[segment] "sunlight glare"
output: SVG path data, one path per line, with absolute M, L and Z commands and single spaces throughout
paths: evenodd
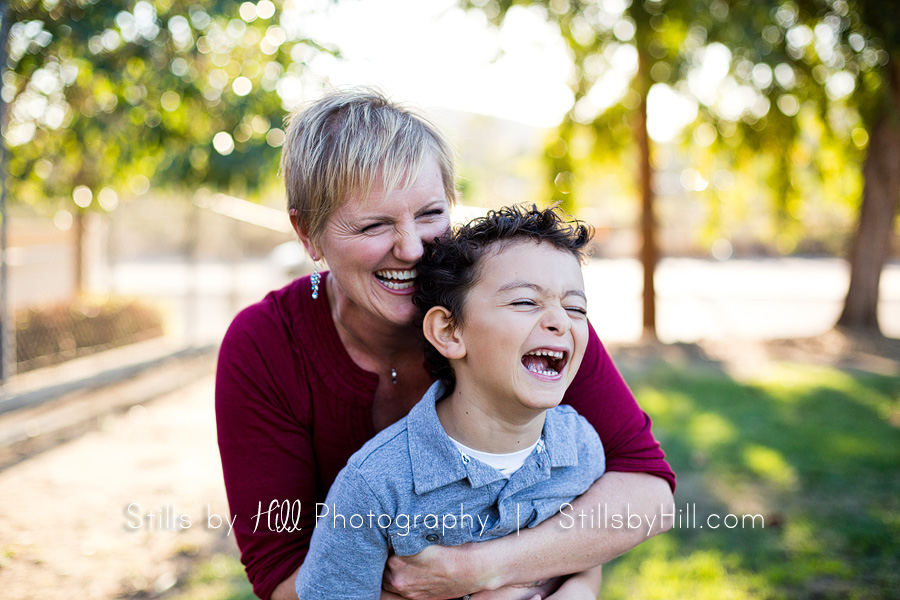
M 336 4 L 327 3 L 312 9 L 295 7 L 282 18 L 282 25 L 292 34 L 308 36 L 323 44 L 341 48 L 342 60 L 327 63 L 328 70 L 312 68 L 321 80 L 335 86 L 370 85 L 378 87 L 392 97 L 423 106 L 438 106 L 491 115 L 543 127 L 556 125 L 572 103 L 572 94 L 567 84 L 571 68 L 565 45 L 558 33 L 533 10 L 513 6 L 499 31 L 488 23 L 482 13 L 461 10 L 453 0 L 420 1 L 416 0 L 349 0 Z
M 696 119 L 698 112 L 698 104 L 695 99 L 679 93 L 671 87 L 665 84 L 655 84 L 650 89 L 647 100 L 647 110 L 648 114 L 647 127 L 648 133 L 654 141 L 662 143 L 671 141 L 680 134 L 684 127 Z
M 717 43 L 712 43 L 700 50 L 697 54 L 699 61 L 699 65 L 691 70 L 688 76 L 688 86 L 691 92 L 699 101 L 708 106 L 713 105 L 718 97 L 718 89 L 728 75 L 732 57 L 729 49 L 724 45 Z

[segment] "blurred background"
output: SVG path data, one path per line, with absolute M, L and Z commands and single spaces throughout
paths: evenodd
M 461 199 L 453 218 L 464 220 L 505 204 L 554 202 L 597 229 L 586 271 L 590 319 L 634 389 L 679 477 L 678 506 L 700 515 L 761 514 L 765 527 L 678 527 L 610 564 L 603 596 L 615 598 L 900 598 L 900 225 L 900 3 L 895 0 L 584 0 L 520 1 L 388 0 L 182 1 L 12 0 L 0 2 L 2 166 L 0 253 L 0 588 L 15 598 L 55 598 L 61 592 L 88 598 L 251 598 L 232 539 L 213 517 L 227 514 L 215 440 L 212 372 L 218 343 L 235 312 L 312 269 L 289 225 L 278 167 L 285 115 L 336 86 L 370 85 L 421 110 L 448 135 L 458 149 Z

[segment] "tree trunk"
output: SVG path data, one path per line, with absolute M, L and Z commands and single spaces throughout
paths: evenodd
M 639 48 L 638 69 L 636 80 L 636 86 L 641 98 L 637 119 L 635 125 L 635 135 L 639 150 L 639 186 L 641 194 L 641 229 L 642 245 L 640 255 L 643 273 L 642 315 L 643 337 L 653 340 L 657 339 L 654 278 L 658 255 L 654 209 L 655 194 L 652 185 L 652 168 L 650 158 L 650 140 L 647 128 L 647 99 L 650 85 L 649 66 L 649 58 Z
M 880 277 L 883 266 L 889 255 L 895 216 L 900 199 L 900 63 L 892 62 L 888 67 L 889 85 L 894 102 L 885 102 L 885 109 L 876 121 L 872 130 L 863 172 L 864 176 L 864 190 L 858 226 L 850 251 L 850 284 L 843 311 L 837 323 L 839 327 L 870 330 L 880 333 L 877 314 Z

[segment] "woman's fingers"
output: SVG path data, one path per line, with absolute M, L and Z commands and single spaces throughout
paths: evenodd
M 472 580 L 472 576 L 463 565 L 464 551 L 459 547 L 448 547 L 434 545 L 426 547 L 421 553 L 410 556 L 401 556 L 391 555 L 388 559 L 384 573 L 383 588 L 412 600 L 435 600 L 461 597 L 478 587 Z
M 541 593 L 534 594 L 533 590 L 527 590 L 521 587 L 511 586 L 506 586 L 496 590 L 479 592 L 470 595 L 470 600 L 542 600 Z

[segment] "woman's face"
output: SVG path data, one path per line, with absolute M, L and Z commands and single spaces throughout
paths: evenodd
M 449 227 L 449 205 L 444 188 L 440 169 L 436 160 L 432 158 L 427 161 L 415 183 L 404 189 L 395 189 L 387 198 L 378 183 L 368 197 L 353 196 L 332 214 L 317 245 L 321 255 L 327 262 L 334 280 L 334 293 L 344 297 L 374 318 L 398 325 L 410 324 L 416 314 L 411 299 L 416 272 L 414 268 L 422 256 L 423 244 L 444 233 Z

